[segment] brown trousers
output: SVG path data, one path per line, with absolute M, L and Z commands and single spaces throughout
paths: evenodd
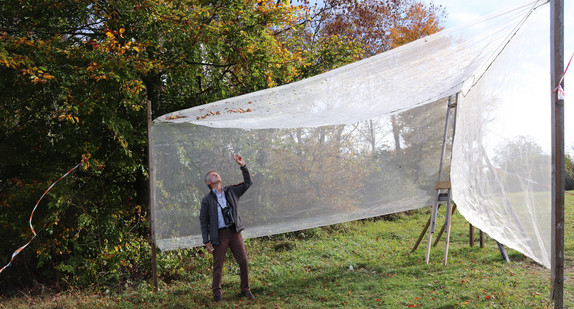
M 222 271 L 227 248 L 230 248 L 232 253 L 240 268 L 240 287 L 242 292 L 250 291 L 248 271 L 248 261 L 243 238 L 240 231 L 239 234 L 233 230 L 223 229 L 219 229 L 219 246 L 214 246 L 213 257 L 213 271 L 212 290 L 214 296 L 221 295 Z

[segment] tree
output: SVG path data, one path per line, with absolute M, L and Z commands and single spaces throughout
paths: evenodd
M 505 177 L 506 177 L 509 188 L 520 188 L 519 183 L 525 179 L 528 181 L 534 181 L 534 183 L 540 183 L 540 180 L 549 180 L 549 171 L 550 157 L 544 153 L 541 146 L 537 144 L 533 138 L 528 136 L 518 136 L 518 137 L 500 144 L 495 150 L 496 154 L 493 160 L 495 164 L 506 172 Z M 543 190 L 544 188 L 537 185 L 537 189 Z
M 65 2 L 45 0 L 28 1 L 6 0 L 0 7 L 0 93 L 3 99 L 0 105 L 0 208 L 1 238 L 6 240 L 0 246 L 0 257 L 8 257 L 31 236 L 27 220 L 33 205 L 48 186 L 78 162 L 85 159 L 84 166 L 53 188 L 35 213 L 33 223 L 41 236 L 18 256 L 13 266 L 2 274 L 0 286 L 16 288 L 35 280 L 54 279 L 74 285 L 106 284 L 150 275 L 148 238 L 146 102 L 151 100 L 154 116 L 269 87 L 284 84 L 328 70 L 392 47 L 393 43 L 423 35 L 428 27 L 419 27 L 410 35 L 407 30 L 419 18 L 423 24 L 433 25 L 423 10 L 404 11 L 409 1 L 394 1 L 402 5 L 386 23 L 400 30 L 394 35 L 378 28 L 376 19 L 382 16 L 370 16 L 366 8 L 383 7 L 392 9 L 391 4 L 327 2 L 329 6 L 317 10 L 282 2 L 264 0 L 184 1 L 162 0 L 82 0 Z M 366 22 L 347 34 L 334 22 L 353 20 L 357 22 L 367 17 Z M 328 138 L 327 132 L 313 132 L 313 137 Z
M 75 2 L 29 1 L 23 7 L 21 1 L 7 0 L 0 6 L 0 93 L 3 99 L 0 105 L 0 147 L 3 159 L 0 165 L 0 211 L 1 238 L 6 240 L 0 246 L 0 256 L 8 257 L 31 236 L 27 221 L 33 205 L 50 184 L 82 159 L 88 159 L 83 167 L 58 184 L 43 201 L 32 221 L 41 236 L 17 257 L 14 264 L 2 274 L 0 286 L 14 288 L 35 280 L 60 279 L 74 285 L 106 284 L 149 275 L 147 172 L 146 101 L 150 100 L 157 115 L 293 81 L 309 74 L 311 66 L 328 68 L 352 61 L 357 49 L 349 50 L 336 39 L 304 49 L 300 39 L 306 15 L 301 7 L 273 1 L 196 1 L 147 0 L 129 1 L 80 0 Z
M 315 38 L 322 38 L 337 35 L 342 37 L 348 42 L 359 42 L 365 51 L 364 56 L 368 57 L 391 49 L 442 30 L 441 21 L 446 14 L 443 8 L 432 3 L 426 5 L 420 1 L 408 0 L 367 0 L 363 1 L 347 0 L 326 0 L 323 6 L 312 7 L 312 18 L 310 25 Z
M 310 20 L 307 27 L 309 33 L 308 40 L 311 46 L 316 41 L 334 37 L 340 38 L 350 46 L 358 43 L 364 51 L 356 57 L 361 58 L 372 56 L 437 32 L 443 29 L 440 24 L 446 13 L 442 6 L 437 6 L 432 3 L 426 4 L 419 1 L 407 0 L 368 0 L 364 1 L 344 0 L 328 0 L 319 6 L 311 6 L 308 0 L 303 1 L 310 9 Z M 402 123 L 396 116 L 392 116 L 392 130 L 394 137 L 394 155 L 399 156 L 401 152 L 401 140 L 404 140 L 400 132 L 407 132 L 410 128 L 403 128 Z M 372 151 L 377 143 L 371 124 L 365 124 L 363 134 L 371 145 Z M 379 145 L 383 148 L 388 145 Z M 318 73 L 315 69 L 314 73 Z

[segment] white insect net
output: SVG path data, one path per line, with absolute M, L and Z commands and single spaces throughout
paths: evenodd
M 551 108 L 549 13 L 548 5 L 537 9 L 486 72 L 467 94 L 460 97 L 451 171 L 453 187 L 453 197 L 460 211 L 468 221 L 502 243 L 523 253 L 546 267 L 550 268 L 551 244 Z
M 435 193 L 434 183 L 438 178 L 448 99 L 459 93 L 457 128 L 452 156 L 447 151 L 443 179 L 448 180 L 452 168 L 453 196 L 460 212 L 473 224 L 503 243 L 548 266 L 550 200 L 549 196 L 550 170 L 548 121 L 540 121 L 549 117 L 549 89 L 548 31 L 537 41 L 541 29 L 547 29 L 548 6 L 540 6 L 540 0 L 492 15 L 468 25 L 452 28 L 378 55 L 305 80 L 164 115 L 153 121 L 152 133 L 155 242 L 162 251 L 202 245 L 199 217 L 200 200 L 209 190 L 202 179 L 207 171 L 217 168 L 225 184 L 242 182 L 241 173 L 231 156 L 232 152 L 241 154 L 247 162 L 254 184 L 241 199 L 238 209 L 245 226 L 244 237 L 258 237 L 399 212 L 433 205 Z

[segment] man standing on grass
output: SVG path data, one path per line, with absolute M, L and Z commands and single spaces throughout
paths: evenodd
M 241 231 L 245 229 L 238 213 L 238 200 L 247 190 L 252 184 L 249 172 L 244 161 L 241 156 L 233 154 L 234 161 L 240 165 L 244 180 L 243 183 L 222 187 L 220 175 L 214 170 L 207 173 L 205 177 L 205 182 L 211 190 L 201 201 L 200 219 L 203 241 L 207 249 L 213 256 L 213 269 L 212 290 L 215 303 L 222 301 L 222 291 L 221 287 L 222 279 L 222 271 L 227 248 L 230 248 L 232 253 L 240 268 L 241 291 L 241 295 L 253 301 L 254 297 L 250 290 L 248 274 L 248 260 Z

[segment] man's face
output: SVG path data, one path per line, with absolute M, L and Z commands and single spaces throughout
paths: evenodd
M 215 172 L 211 172 L 208 176 L 208 180 L 207 184 L 211 186 L 211 185 L 216 183 L 221 182 L 221 180 L 220 176 L 217 172 L 213 171 Z

